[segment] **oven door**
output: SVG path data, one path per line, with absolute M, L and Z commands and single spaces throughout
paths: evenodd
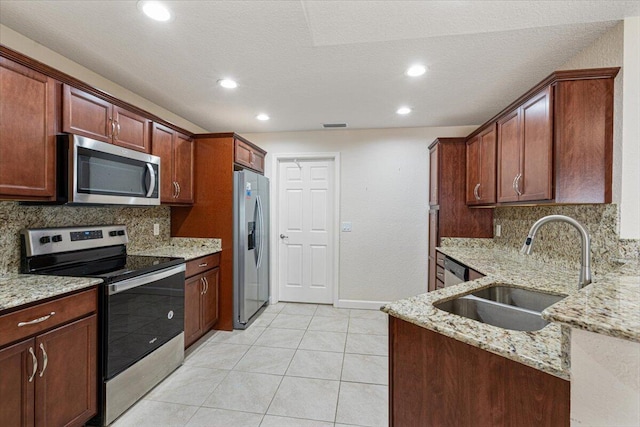
M 185 264 L 110 284 L 105 288 L 104 327 L 104 379 L 109 380 L 184 331 L 184 296 Z
M 160 157 L 127 149 L 99 141 L 76 135 L 60 135 L 61 171 L 66 170 L 66 184 L 67 202 L 75 204 L 118 204 L 141 205 L 160 205 Z

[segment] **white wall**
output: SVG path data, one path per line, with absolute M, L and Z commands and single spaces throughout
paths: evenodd
M 436 137 L 465 136 L 477 127 L 468 127 L 347 130 L 246 134 L 247 138 L 268 151 L 266 175 L 271 178 L 276 175 L 271 169 L 271 156 L 275 154 L 337 152 L 341 153 L 339 221 L 352 221 L 353 232 L 339 234 L 340 263 L 339 268 L 339 299 L 342 306 L 357 305 L 357 301 L 386 302 L 425 292 L 427 287 L 428 229 L 428 146 Z M 272 230 L 272 235 L 280 234 L 278 230 Z M 272 212 L 277 207 L 272 202 Z M 271 265 L 274 273 L 277 266 Z
M 632 426 L 636 427 L 640 425 L 640 343 L 628 341 L 577 329 L 571 329 L 571 426 Z
M 601 38 L 564 64 L 560 69 L 570 69 L 621 66 L 621 70 L 615 80 L 614 87 L 614 147 L 613 170 L 613 202 L 620 205 L 620 218 L 619 229 L 620 237 L 624 239 L 640 239 L 640 200 L 638 189 L 640 185 L 640 17 L 625 18 L 625 20 L 605 34 Z
M 204 133 L 208 131 L 156 104 L 122 87 L 94 72 L 28 38 L 4 25 L 0 25 L 0 43 L 12 49 L 74 77 L 117 98 L 129 103 L 193 133 Z

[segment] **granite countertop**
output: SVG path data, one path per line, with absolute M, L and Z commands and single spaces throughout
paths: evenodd
M 0 312 L 23 305 L 58 296 L 71 292 L 84 289 L 102 283 L 102 279 L 53 276 L 18 274 L 4 274 L 0 276 Z
M 193 238 L 173 237 L 167 244 L 153 248 L 128 250 L 128 254 L 135 255 L 162 256 L 183 258 L 187 261 L 221 251 L 222 247 L 221 239 L 203 238 Z
M 489 248 L 446 247 L 438 249 L 446 255 L 486 275 L 486 277 L 394 302 L 385 306 L 382 310 L 391 315 L 466 343 L 519 362 L 564 379 L 569 379 L 569 373 L 566 368 L 567 340 L 560 325 L 550 324 L 538 331 L 520 331 L 508 330 L 479 322 L 434 308 L 433 303 L 452 299 L 461 295 L 497 284 L 536 289 L 544 292 L 567 295 L 577 291 L 578 272 L 569 271 L 545 264 L 531 257 L 520 255 L 511 251 Z

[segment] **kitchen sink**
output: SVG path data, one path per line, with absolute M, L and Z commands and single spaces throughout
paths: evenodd
M 512 305 L 508 305 L 487 299 L 480 298 L 470 294 L 455 299 L 434 304 L 435 307 L 441 310 L 477 321 L 506 329 L 522 331 L 534 331 L 542 329 L 549 323 L 541 317 L 540 312 Z
M 540 292 L 534 290 L 522 289 L 499 285 L 496 285 L 471 293 L 471 295 L 487 300 L 534 311 L 541 312 L 548 307 L 565 298 L 565 295 L 556 295 Z

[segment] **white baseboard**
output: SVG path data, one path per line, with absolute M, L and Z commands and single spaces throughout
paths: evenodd
M 388 304 L 388 302 L 382 301 L 353 300 L 339 299 L 335 306 L 339 308 L 365 309 L 378 310 L 384 305 Z

